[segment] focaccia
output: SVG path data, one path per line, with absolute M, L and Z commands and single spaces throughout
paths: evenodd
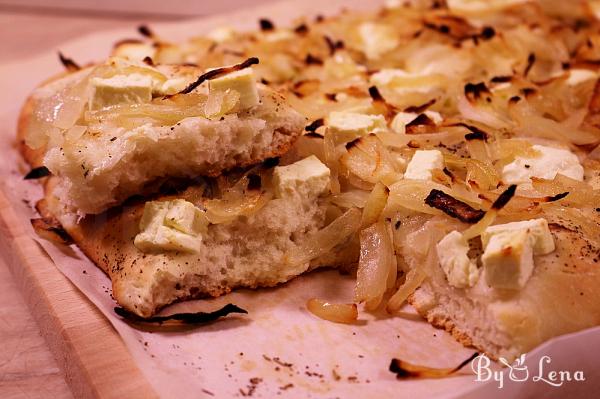
M 218 199 L 229 186 L 221 177 L 210 190 L 208 181 L 197 183 L 178 193 L 131 200 L 100 215 L 88 215 L 76 224 L 63 220 L 61 225 L 82 251 L 112 279 L 112 295 L 118 303 L 129 311 L 144 317 L 152 316 L 165 306 L 179 300 L 223 295 L 236 288 L 271 287 L 285 282 L 309 270 L 324 266 L 333 267 L 346 266 L 357 260 L 357 249 L 352 240 L 352 236 L 359 226 L 360 211 L 354 209 L 332 223 L 327 214 L 328 202 L 323 196 L 329 189 L 325 186 L 309 195 L 299 196 L 292 193 L 276 196 L 272 181 L 273 168 L 261 167 L 255 170 L 260 174 L 261 187 L 245 187 L 241 198 L 257 196 L 259 205 L 244 216 L 234 217 L 231 222 L 210 224 L 202 234 L 199 249 L 192 253 L 184 251 L 157 251 L 143 252 L 133 243 L 140 230 L 140 222 L 147 201 L 168 201 L 183 199 L 201 208 L 208 207 L 207 202 L 220 200 L 206 196 L 206 192 L 219 193 Z M 42 215 L 51 220 L 57 213 L 55 207 L 60 207 L 60 200 L 50 194 L 37 205 Z M 306 240 L 322 236 L 333 240 L 311 257 L 303 257 Z M 58 181 L 53 177 L 46 182 L 47 193 L 51 193 L 50 186 Z
M 203 70 L 188 66 L 173 66 L 157 67 L 112 59 L 98 66 L 85 68 L 54 80 L 37 89 L 32 95 L 21 116 L 20 136 L 29 149 L 38 148 L 44 159 L 34 162 L 45 166 L 60 179 L 55 194 L 64 206 L 64 212 L 78 215 L 97 214 L 133 195 L 150 193 L 167 178 L 193 178 L 200 175 L 218 176 L 222 171 L 259 163 L 266 158 L 279 156 L 285 153 L 302 131 L 306 120 L 288 106 L 281 95 L 263 85 L 243 89 L 254 90 L 255 101 L 246 106 L 239 94 L 231 100 L 224 91 L 208 96 L 199 89 L 190 94 L 176 94 L 202 74 Z M 58 105 L 66 116 L 56 115 L 53 121 L 47 122 L 49 110 Z M 125 90 L 139 90 L 128 98 Z
M 346 12 L 334 17 L 302 18 L 292 28 L 280 28 L 263 19 L 260 32 L 241 33 L 226 28 L 178 45 L 152 36 L 145 42 L 117 45 L 114 56 L 129 63 L 195 63 L 201 72 L 259 57 L 261 63 L 255 67 L 263 104 L 234 115 L 204 120 L 202 125 L 227 126 L 219 132 L 228 138 L 231 120 L 258 118 L 272 124 L 257 156 L 225 158 L 215 168 L 207 167 L 206 158 L 180 159 L 178 151 L 188 151 L 188 142 L 181 135 L 164 150 L 162 141 L 149 153 L 166 172 L 157 173 L 138 159 L 125 158 L 117 175 L 128 177 L 128 166 L 143 171 L 105 189 L 86 182 L 95 172 L 63 170 L 52 133 L 39 149 L 22 146 L 23 155 L 36 167 L 43 158 L 54 174 L 46 183 L 46 199 L 39 205 L 49 224 L 54 216 L 86 254 L 112 278 L 116 301 L 129 310 L 146 318 L 173 301 L 194 297 L 221 295 L 237 287 L 273 286 L 315 267 L 356 265 L 355 301 L 371 311 L 384 307 L 394 315 L 407 300 L 432 324 L 446 329 L 465 345 L 472 345 L 494 357 L 513 358 L 552 337 L 600 324 L 600 303 L 598 299 L 599 203 L 600 83 L 598 79 L 600 25 L 586 1 L 574 1 L 567 10 L 557 1 L 451 1 L 392 4 L 376 13 Z M 183 177 L 186 189 L 170 194 L 154 194 L 163 183 L 173 184 L 173 177 Z M 233 142 L 215 141 L 211 155 L 247 150 Z M 234 172 L 225 172 L 231 165 L 246 166 L 280 154 L 281 165 L 266 164 Z M 243 97 L 209 94 L 201 99 L 225 106 Z M 190 218 L 168 220 L 168 211 L 185 208 Z M 24 108 L 21 127 L 31 124 L 32 104 Z M 171 94 L 151 99 L 153 104 L 172 104 Z M 184 241 L 170 242 L 166 235 L 185 231 Z M 105 164 L 110 164 L 103 155 L 97 171 L 101 184 Z M 281 178 L 282 168 L 295 165 L 298 171 Z M 81 209 L 83 219 L 74 220 L 68 207 Z M 283 93 L 286 106 L 271 96 L 272 90 Z M 188 98 L 207 94 L 193 87 Z M 173 124 L 152 130 L 169 134 Z M 220 175 L 214 183 L 198 175 Z M 281 132 L 285 144 L 272 146 Z M 76 144 L 88 142 L 74 132 Z M 317 169 L 298 167 L 305 160 Z

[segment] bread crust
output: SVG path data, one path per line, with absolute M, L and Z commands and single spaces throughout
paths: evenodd
M 483 276 L 477 286 L 466 291 L 450 287 L 440 267 L 433 270 L 423 284 L 407 300 L 431 325 L 448 331 L 462 345 L 474 347 L 494 359 L 502 357 L 511 360 L 553 337 L 600 325 L 600 295 L 596 287 L 600 286 L 600 270 L 598 264 L 600 257 L 600 248 L 586 237 L 575 225 L 567 227 L 551 223 L 551 230 L 557 245 L 556 251 L 548 255 L 536 257 L 534 273 L 526 285 L 520 291 L 508 294 L 497 292 L 486 285 Z M 591 211 L 585 215 L 598 223 L 600 218 Z
M 286 226 L 284 233 L 262 241 L 266 249 L 272 244 L 274 253 L 267 264 L 279 264 L 279 273 L 264 273 L 253 280 L 252 276 L 232 277 L 233 273 L 220 274 L 213 263 L 224 263 L 224 259 L 212 263 L 201 257 L 192 261 L 190 256 L 178 253 L 144 254 L 133 245 L 133 239 L 138 232 L 139 220 L 143 212 L 145 200 L 130 201 L 97 215 L 88 215 L 78 223 L 66 222 L 62 204 L 53 193 L 61 178 L 57 176 L 51 176 L 40 180 L 44 188 L 44 198 L 36 204 L 38 211 L 43 218 L 54 223 L 60 223 L 84 254 L 111 278 L 113 285 L 113 296 L 123 307 L 144 317 L 151 316 L 164 306 L 175 301 L 196 298 L 221 296 L 238 287 L 256 288 L 274 286 L 319 265 L 315 263 L 299 265 L 285 269 L 286 265 L 281 260 L 282 251 L 289 249 L 293 244 L 290 238 L 292 234 L 310 234 L 322 226 L 325 219 L 325 208 L 313 202 L 309 204 L 299 201 L 289 204 L 281 204 L 281 200 L 270 201 L 266 207 L 280 206 L 280 213 L 295 213 L 295 219 L 302 222 L 297 225 Z M 26 143 L 26 135 L 33 116 L 36 98 L 32 95 L 25 102 L 20 112 L 17 133 L 17 148 L 27 163 L 33 168 L 43 165 L 46 148 L 31 149 Z M 299 129 L 295 131 L 275 131 L 271 146 L 254 158 L 234 165 L 236 169 L 252 166 L 269 158 L 279 157 L 287 152 L 301 133 Z M 258 211 L 256 227 L 252 234 L 240 237 L 236 241 L 252 241 L 253 236 L 260 236 L 260 232 L 268 228 L 267 219 L 271 220 L 278 214 L 276 209 Z M 204 252 L 209 253 L 223 243 L 216 238 L 207 237 L 203 240 L 206 244 Z M 192 187 L 176 198 L 199 201 Z M 225 170 L 214 168 L 208 170 L 206 174 L 212 176 L 220 176 Z M 154 200 L 169 200 L 175 197 L 157 194 L 150 198 Z M 283 101 L 281 94 L 271 93 L 279 101 Z M 135 284 L 144 286 L 138 290 L 134 289 Z M 215 227 L 215 229 L 225 230 L 229 227 Z M 271 211 L 270 217 L 262 214 Z

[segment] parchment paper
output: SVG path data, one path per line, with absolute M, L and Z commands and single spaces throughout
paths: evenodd
M 594 392 L 598 388 L 600 360 L 590 348 L 600 348 L 600 328 L 553 339 L 529 354 L 527 362 L 532 374 L 538 370 L 539 358 L 548 354 L 553 360 L 546 370 L 583 370 L 587 382 L 570 382 L 557 389 L 543 382 L 511 383 L 506 375 L 503 389 L 499 389 L 496 381 L 478 382 L 468 366 L 455 376 L 443 379 L 399 381 L 387 370 L 392 357 L 434 367 L 453 367 L 475 352 L 459 344 L 446 333 L 427 324 L 408 305 L 399 316 L 391 318 L 384 313 L 373 315 L 362 312 L 356 325 L 340 325 L 317 319 L 304 310 L 307 299 L 316 297 L 338 302 L 351 302 L 353 279 L 333 271 L 314 272 L 275 289 L 241 290 L 221 298 L 181 303 L 168 308 L 165 312 L 211 310 L 230 302 L 247 309 L 250 315 L 231 317 L 202 327 L 179 331 L 142 330 L 126 323 L 113 313 L 115 303 L 110 295 L 111 281 L 74 246 L 66 250 L 36 237 L 28 223 L 34 212 L 31 206 L 42 195 L 39 185 L 21 180 L 26 168 L 12 146 L 18 110 L 29 92 L 40 82 L 61 70 L 53 50 L 31 59 L 0 65 L 0 121 L 1 125 L 0 148 L 0 187 L 9 198 L 31 234 L 48 253 L 57 266 L 107 317 L 123 339 L 136 362 L 159 395 L 166 398 L 233 397 L 299 397 L 340 398 L 371 397 L 375 398 L 398 397 L 424 398 L 429 397 L 531 397 L 546 394 L 564 397 Z M 268 16 L 282 23 L 288 22 L 275 16 L 312 14 L 308 4 L 284 2 L 226 17 L 153 27 L 160 35 L 178 39 L 226 24 L 249 30 L 255 27 L 257 16 Z M 124 37 L 135 37 L 135 27 L 128 31 L 114 31 L 91 35 L 61 46 L 61 50 L 81 62 L 105 58 L 113 42 Z M 358 1 L 329 3 L 323 12 L 335 10 L 340 3 L 356 7 Z

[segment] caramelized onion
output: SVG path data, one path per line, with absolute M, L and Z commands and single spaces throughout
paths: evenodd
M 344 242 L 360 228 L 360 211 L 355 208 L 351 208 L 341 216 L 319 231 L 313 234 L 303 241 L 286 255 L 286 263 L 295 265 L 304 263 L 330 252 L 336 246 Z
M 129 118 L 147 117 L 166 125 L 173 125 L 185 118 L 198 116 L 205 117 L 205 108 L 204 104 L 200 104 L 192 106 L 183 107 L 175 105 L 166 105 L 149 103 L 147 104 L 124 104 L 111 106 L 101 110 L 85 112 L 85 121 L 88 123 L 101 123 L 108 120 L 113 120 L 117 121 Z
M 387 288 L 388 275 L 397 267 L 395 259 L 394 251 L 389 233 L 384 222 L 380 221 L 361 231 L 360 234 L 360 255 L 357 273 L 357 279 L 355 289 L 355 302 L 366 302 L 367 309 L 371 310 L 377 308 L 380 303 Z
M 356 207 L 361 209 L 365 207 L 370 197 L 370 193 L 366 191 L 360 190 L 351 190 L 338 194 L 333 195 L 331 198 L 331 202 L 334 204 L 344 208 L 349 208 Z
M 387 182 L 392 182 L 398 180 L 399 176 L 392 158 L 389 152 L 379 138 L 374 135 L 370 135 L 351 142 L 346 145 L 347 153 L 342 156 L 340 160 L 342 164 L 349 172 L 363 180 L 370 183 L 376 183 L 380 181 Z
M 215 199 L 206 201 L 204 205 L 206 209 L 206 215 L 210 223 L 217 224 L 228 223 L 236 219 L 240 216 L 249 216 L 255 213 L 268 203 L 271 198 L 271 194 L 251 191 L 234 196 L 230 196 L 222 199 Z
M 316 316 L 322 319 L 337 323 L 343 323 L 347 324 L 355 322 L 358 317 L 358 310 L 356 304 L 340 304 L 330 303 L 320 299 L 312 298 L 307 301 L 306 307 L 309 311 Z
M 428 206 L 441 210 L 448 215 L 457 219 L 465 223 L 475 223 L 482 219 L 485 212 L 474 208 L 467 204 L 454 198 L 440 190 L 433 189 L 429 194 L 424 201 Z
M 409 378 L 443 378 L 451 375 L 460 370 L 479 355 L 478 353 L 474 353 L 473 355 L 459 364 L 458 366 L 449 368 L 435 368 L 413 364 L 393 357 L 388 370 L 395 373 L 398 379 Z
M 479 106 L 471 104 L 465 97 L 460 97 L 457 104 L 462 117 L 468 120 L 478 122 L 497 129 L 509 128 L 511 125 L 510 121 L 505 117 L 498 115 Z
M 581 206 L 583 205 L 594 206 L 598 206 L 600 203 L 600 190 L 595 190 L 588 184 L 565 176 L 558 173 L 554 180 L 548 180 L 532 177 L 532 184 L 536 191 L 543 195 L 550 196 L 552 197 L 567 192 L 570 194 L 565 198 L 565 203 L 569 203 Z
M 424 265 L 415 265 L 410 269 L 406 275 L 406 279 L 393 296 L 389 300 L 386 306 L 386 311 L 389 313 L 394 313 L 400 310 L 400 309 L 406 300 L 423 282 L 427 276 L 425 270 L 436 266 L 437 258 L 436 253 L 430 247 Z
M 380 216 L 387 203 L 389 193 L 389 189 L 385 185 L 380 182 L 375 184 L 373 189 L 369 195 L 363 210 L 361 221 L 361 227 L 366 227 L 376 222 Z
M 587 131 L 581 129 L 577 129 L 570 126 L 566 126 L 554 120 L 541 116 L 525 100 L 514 103 L 511 103 L 509 109 L 513 118 L 517 121 L 519 125 L 517 131 L 526 136 L 535 136 L 555 140 L 562 142 L 569 142 L 578 145 L 588 145 L 600 142 L 600 135 Z
M 384 214 L 391 215 L 401 209 L 406 209 L 430 215 L 441 215 L 442 212 L 425 204 L 425 199 L 432 190 L 439 190 L 453 197 L 470 205 L 475 206 L 480 204 L 482 200 L 471 194 L 468 196 L 433 181 L 407 180 L 402 180 L 390 186 L 390 192 L 387 205 Z
M 511 185 L 498 197 L 486 213 L 483 218 L 463 232 L 463 237 L 466 241 L 482 234 L 484 230 L 494 222 L 497 216 L 499 210 L 505 207 L 510 200 L 514 197 L 517 185 Z

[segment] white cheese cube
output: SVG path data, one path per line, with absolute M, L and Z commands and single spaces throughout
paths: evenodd
M 404 177 L 405 179 L 422 180 L 432 180 L 432 170 L 437 169 L 443 169 L 444 165 L 443 154 L 438 150 L 417 150 L 408 164 Z
M 482 245 L 486 248 L 490 240 L 494 235 L 521 230 L 528 232 L 532 241 L 533 250 L 535 255 L 544 255 L 553 252 L 555 249 L 555 245 L 553 237 L 549 229 L 547 220 L 542 218 L 509 223 L 491 226 L 487 228 L 481 235 Z
M 398 37 L 394 31 L 390 26 L 368 22 L 360 25 L 358 29 L 363 43 L 363 50 L 368 59 L 376 59 L 387 52 L 393 50 L 399 43 Z
M 158 226 L 157 229 L 150 234 L 138 234 L 134 240 L 134 245 L 143 252 L 155 252 L 178 251 L 194 253 L 198 252 L 200 249 L 201 240 L 197 237 L 186 234 L 165 226 Z
M 240 97 L 239 104 L 240 110 L 245 110 L 259 104 L 260 100 L 255 77 L 252 68 L 246 68 L 241 70 L 233 72 L 221 77 L 209 81 L 209 93 L 216 91 L 220 91 L 224 92 L 228 90 L 234 90 L 240 93 Z
M 165 216 L 164 223 L 165 225 L 190 235 L 197 235 L 203 232 L 208 224 L 208 220 L 203 212 L 193 204 L 183 199 L 176 199 L 168 203 L 168 210 Z
M 527 230 L 515 230 L 493 235 L 490 239 L 484 252 L 481 259 L 487 284 L 495 288 L 516 290 L 525 286 L 533 271 L 534 265 L 532 241 Z
M 469 247 L 467 242 L 463 239 L 462 234 L 457 231 L 453 231 L 448 234 L 437 244 L 436 248 L 440 264 L 448 280 L 449 284 L 457 288 L 463 288 L 475 286 L 479 278 L 479 270 L 475 262 L 471 260 L 468 256 Z
M 591 80 L 596 80 L 598 77 L 597 73 L 593 71 L 585 69 L 571 69 L 569 72 L 569 76 L 566 81 L 567 84 L 571 86 L 576 86 L 582 83 L 587 82 Z
M 143 215 L 140 222 L 140 233 L 134 238 L 134 246 L 144 252 L 160 252 L 171 251 L 198 252 L 202 239 L 201 232 L 205 231 L 208 221 L 201 210 L 185 200 L 178 199 L 171 201 L 150 201 L 145 204 Z
M 152 90 L 153 82 L 151 77 L 147 75 L 137 74 L 132 74 L 128 75 L 116 75 L 110 78 L 91 78 L 91 85 L 92 87 L 89 105 L 90 110 L 100 109 L 109 106 L 124 103 L 129 104 L 146 103 L 151 101 L 152 97 Z
M 577 156 L 568 150 L 539 145 L 533 145 L 532 148 L 540 155 L 534 158 L 519 156 L 512 162 L 504 167 L 502 173 L 502 179 L 505 184 L 530 184 L 533 177 L 551 180 L 555 178 L 558 173 L 576 180 L 583 181 L 584 171 Z
M 277 198 L 283 198 L 291 196 L 298 195 L 303 198 L 316 197 L 328 191 L 330 183 L 330 170 L 316 156 L 312 155 L 291 165 L 276 167 L 273 174 L 273 181 L 275 188 L 275 193 Z
M 344 111 L 340 112 L 335 111 L 330 113 L 327 119 L 327 125 L 332 131 L 340 133 L 352 133 L 361 136 L 367 135 L 367 134 L 384 130 L 386 126 L 386 119 L 381 115 L 371 115 L 353 112 L 348 112 Z

